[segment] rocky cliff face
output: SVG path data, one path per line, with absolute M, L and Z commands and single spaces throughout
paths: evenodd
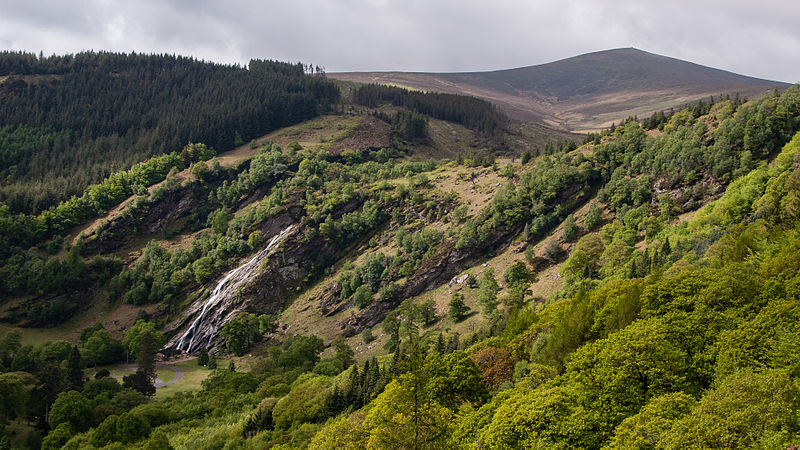
M 219 332 L 224 324 L 240 311 L 238 307 L 242 302 L 242 292 L 246 284 L 250 282 L 254 274 L 265 269 L 264 265 L 287 238 L 297 232 L 298 226 L 294 224 L 290 224 L 272 236 L 267 246 L 238 266 L 227 273 L 215 286 L 209 297 L 195 302 L 186 312 L 181 323 L 191 321 L 184 331 L 176 335 L 168 344 L 168 348 L 192 353 L 203 348 L 211 348 L 219 342 Z

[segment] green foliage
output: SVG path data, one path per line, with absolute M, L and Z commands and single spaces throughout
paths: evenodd
M 479 282 L 478 292 L 476 296 L 476 300 L 481 307 L 483 314 L 487 317 L 493 316 L 497 310 L 497 294 L 500 289 L 495 278 L 494 273 L 492 268 L 487 268 L 480 277 Z
M 666 448 L 684 448 L 689 445 L 720 448 L 725 447 L 735 447 L 742 448 L 763 445 L 775 448 L 789 445 L 800 430 L 795 412 L 800 406 L 800 395 L 797 387 L 786 374 L 778 371 L 770 371 L 759 373 L 746 370 L 724 379 L 718 387 L 704 396 L 690 412 L 675 424 L 664 440 Z
M 192 138 L 200 140 L 221 151 L 231 150 L 240 139 L 248 140 L 280 127 L 300 122 L 315 116 L 338 98 L 338 89 L 323 77 L 305 77 L 300 65 L 254 60 L 246 67 L 214 64 L 180 56 L 84 52 L 79 54 L 38 58 L 34 55 L 2 52 L 0 62 L 4 66 L 26 60 L 9 72 L 18 75 L 56 75 L 58 83 L 20 82 L 26 87 L 8 92 L 0 110 L 6 140 L 15 145 L 7 163 L 16 167 L 14 174 L 18 181 L 0 191 L 0 201 L 7 201 L 18 211 L 38 211 L 81 191 L 90 183 L 96 183 L 102 175 L 153 156 L 176 150 Z M 182 154 L 186 167 L 198 157 L 190 154 Z M 58 177 L 50 176 L 66 168 L 72 169 Z M 0 174 L 9 168 L 0 160 Z
M 562 274 L 568 281 L 573 282 L 584 279 L 595 278 L 599 276 L 600 264 L 600 258 L 605 249 L 605 245 L 601 238 L 595 234 L 589 234 L 582 237 L 575 246 L 570 256 L 562 268 Z
M 129 389 L 133 390 L 144 396 L 153 396 L 156 390 L 153 383 L 153 377 L 143 369 L 139 368 L 135 373 L 123 376 L 123 387 Z
M 75 391 L 69 391 L 59 394 L 56 400 L 51 407 L 48 420 L 50 427 L 54 429 L 63 424 L 67 424 L 71 430 L 79 432 L 88 430 L 91 424 L 92 406 L 90 401 L 79 392 Z
M 404 106 L 431 117 L 455 122 L 477 130 L 486 135 L 490 136 L 500 132 L 505 118 L 488 102 L 473 97 L 450 94 L 417 92 L 395 87 L 370 84 L 361 86 L 354 92 L 354 99 L 356 103 L 370 107 L 374 107 L 383 102 L 389 102 L 397 106 Z
M 482 402 L 486 397 L 486 389 L 480 379 L 478 368 L 464 352 L 455 352 L 445 356 L 433 352 L 423 359 L 417 352 L 412 358 L 410 371 L 401 375 L 387 386 L 385 391 L 375 400 L 364 421 L 365 432 L 369 433 L 368 441 L 370 446 L 429 447 L 443 446 L 447 441 L 452 430 L 450 425 L 455 409 L 465 402 Z
M 208 365 L 209 361 L 209 355 L 206 349 L 205 348 L 201 348 L 198 354 L 197 362 L 200 367 Z
M 122 342 L 130 356 L 134 357 L 138 356 L 139 349 L 142 342 L 142 335 L 147 331 L 152 339 L 152 343 L 154 351 L 159 352 L 165 343 L 165 339 L 162 333 L 156 328 L 155 324 L 140 319 L 130 328 L 127 331 Z
M 14 419 L 22 415 L 30 395 L 29 389 L 25 384 L 25 380 L 20 374 L 12 373 L 0 373 L 0 402 L 4 405 L 0 413 L 0 423 L 4 426 L 9 420 Z
M 272 414 L 276 429 L 286 429 L 304 422 L 315 422 L 324 418 L 328 390 L 331 381 L 326 377 L 308 375 L 299 377 L 292 386 L 292 390 L 275 404 Z
M 226 348 L 232 353 L 238 356 L 242 356 L 246 354 L 252 344 L 261 340 L 260 328 L 258 318 L 255 314 L 249 313 L 240 313 L 239 315 L 225 323 L 220 333 L 222 337 L 226 340 Z
M 60 424 L 48 433 L 42 442 L 42 449 L 51 450 L 56 450 L 62 448 L 73 435 L 73 432 L 69 424 L 65 422 Z
M 121 342 L 113 338 L 107 330 L 101 328 L 92 332 L 84 340 L 82 331 L 81 346 L 81 355 L 84 361 L 85 365 L 90 366 L 103 365 L 121 361 L 124 359 L 125 349 Z
M 563 228 L 562 237 L 565 242 L 573 242 L 577 237 L 579 230 L 574 218 L 572 215 L 568 215 L 563 224 Z
M 452 295 L 448 305 L 449 308 L 448 313 L 451 319 L 455 322 L 459 322 L 463 320 L 466 316 L 470 309 L 464 302 L 464 296 L 459 292 L 454 292 Z
M 360 285 L 355 291 L 353 295 L 353 300 L 355 305 L 358 309 L 362 309 L 372 303 L 373 297 L 372 291 L 370 290 L 369 286 L 365 285 Z
M 663 443 L 664 438 L 673 426 L 675 422 L 687 414 L 696 403 L 694 398 L 682 392 L 675 392 L 653 398 L 642 408 L 640 412 L 625 419 L 615 429 L 614 436 L 609 443 L 610 448 L 659 448 Z

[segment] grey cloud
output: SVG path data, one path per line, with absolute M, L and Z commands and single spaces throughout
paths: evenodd
M 137 1 L 91 0 L 76 2 L 19 1 L 0 0 L 0 46 L 33 52 L 62 53 L 91 49 L 185 54 L 213 61 L 246 64 L 250 58 L 265 58 L 312 63 L 324 66 L 330 71 L 371 70 L 467 71 L 496 69 L 538 64 L 597 50 L 629 46 L 753 76 L 790 81 L 800 81 L 800 68 L 796 57 L 800 50 L 800 3 L 778 0 L 751 2 L 726 0 L 651 2 L 639 0 L 540 0 L 533 3 L 519 0 L 427 0 L 293 0 L 220 2 L 212 0 Z

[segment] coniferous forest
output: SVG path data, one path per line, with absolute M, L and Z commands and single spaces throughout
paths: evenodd
M 800 438 L 800 85 L 749 100 L 731 93 L 616 124 L 570 142 L 555 134 L 537 148 L 525 143 L 517 126 L 482 99 L 331 82 L 299 65 L 254 61 L 246 68 L 211 64 L 181 57 L 92 53 L 46 58 L 7 52 L 0 66 L 9 77 L 2 82 L 4 197 L 0 206 L 0 448 L 598 448 L 792 448 Z M 74 196 L 37 197 L 29 188 L 39 172 L 47 178 L 59 170 L 74 177 Z M 246 277 L 205 317 L 199 312 L 227 274 L 251 266 Z M 39 167 L 54 151 L 66 160 L 85 157 L 97 177 L 59 166 Z M 197 319 L 200 344 L 181 347 L 182 337 Z
M 113 172 L 128 168 L 145 159 L 178 150 L 190 142 L 202 142 L 220 153 L 278 128 L 294 124 L 324 112 L 337 99 L 338 90 L 322 77 L 304 76 L 303 65 L 254 60 L 246 67 L 221 65 L 173 55 L 122 54 L 103 52 L 88 52 L 62 56 L 40 57 L 25 53 L 3 52 L 0 56 L 0 77 L 8 77 L 0 88 L 0 140 L 3 150 L 0 160 L 0 199 L 14 212 L 37 213 L 83 191 L 88 185 L 97 183 Z

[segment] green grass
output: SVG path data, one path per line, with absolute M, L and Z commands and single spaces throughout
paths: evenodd
M 169 364 L 180 369 L 182 373 L 182 378 L 173 384 L 157 389 L 155 398 L 162 399 L 179 392 L 192 391 L 200 390 L 202 387 L 202 382 L 211 372 L 208 368 L 199 366 L 196 359 L 192 359 Z M 225 367 L 226 361 L 218 360 L 219 367 Z M 172 379 L 161 378 L 159 370 L 158 372 L 161 379 L 166 382 Z M 175 376 L 175 372 L 171 370 L 173 378 Z
M 161 367 L 156 368 L 156 376 L 165 383 L 173 380 L 177 374 L 177 372 L 171 368 Z
M 0 323 L 0 336 L 13 331 L 18 331 L 21 335 L 21 341 L 22 345 L 31 345 L 35 346 L 48 341 L 63 340 L 72 341 L 71 334 L 75 330 L 69 326 L 61 326 L 50 328 L 22 328 Z
M 173 384 L 156 389 L 156 398 L 164 398 L 176 393 L 180 392 L 200 390 L 202 387 L 202 382 L 211 372 L 208 368 L 198 366 L 196 358 L 190 360 L 175 362 L 166 364 L 169 366 L 175 367 L 181 370 L 182 374 L 181 378 Z M 121 377 L 131 374 L 135 371 L 135 363 L 121 364 L 104 367 L 110 371 L 111 375 L 121 381 Z M 165 382 L 170 382 L 176 377 L 177 373 L 171 367 L 156 367 L 156 373 L 158 378 Z M 222 359 L 218 359 L 218 367 L 223 368 L 227 367 L 229 361 Z M 100 368 L 92 368 L 90 374 L 94 373 Z

